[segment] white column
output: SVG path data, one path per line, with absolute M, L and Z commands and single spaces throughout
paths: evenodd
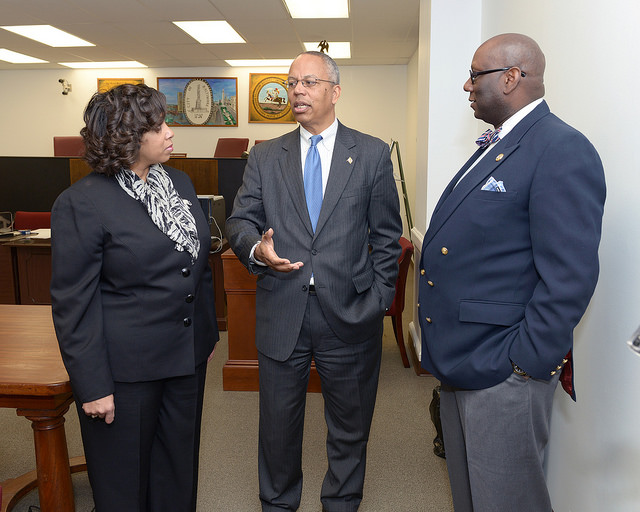
M 462 87 L 467 78 L 472 56 L 480 42 L 482 4 L 481 0 L 421 0 L 418 78 L 418 98 L 415 209 L 414 220 L 415 226 L 411 234 L 412 241 L 416 247 L 414 270 L 418 271 L 423 237 L 432 212 L 442 191 L 453 176 L 475 150 L 474 141 L 479 128 Z M 421 348 L 420 331 L 416 307 L 413 312 L 413 321 L 410 325 L 411 339 L 418 356 Z M 414 294 L 417 303 L 417 279 L 415 279 L 416 287 Z

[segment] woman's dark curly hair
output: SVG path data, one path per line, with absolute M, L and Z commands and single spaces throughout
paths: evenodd
M 144 84 L 135 85 L 123 84 L 103 93 L 95 93 L 84 110 L 84 120 L 85 124 L 80 133 L 83 138 L 86 149 L 84 158 L 94 171 L 111 176 L 117 173 L 123 168 L 130 168 L 138 158 L 142 136 L 148 131 L 158 131 L 165 119 L 166 109 L 166 100 L 164 94 Z

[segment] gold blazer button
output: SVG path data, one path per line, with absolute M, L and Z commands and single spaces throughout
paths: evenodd
M 441 248 L 441 252 L 443 255 L 447 255 L 449 251 L 448 248 L 444 247 Z

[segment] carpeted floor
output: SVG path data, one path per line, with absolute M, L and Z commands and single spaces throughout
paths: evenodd
M 403 368 L 390 320 L 386 317 L 380 384 L 368 452 L 367 474 L 361 512 L 449 512 L 453 511 L 445 461 L 433 454 L 434 427 L 430 421 L 428 407 L 436 380 L 429 376 L 416 377 L 415 370 Z M 227 333 L 221 333 L 222 337 L 208 371 L 202 432 L 198 508 L 198 512 L 259 512 L 257 466 L 258 394 L 254 392 L 226 392 L 222 390 L 222 367 L 227 358 Z M 306 415 L 303 459 L 304 481 L 300 512 L 321 512 L 320 490 L 327 464 L 324 445 L 326 433 L 321 394 L 308 394 Z M 16 416 L 15 410 L 0 409 L 0 482 L 34 469 L 33 432 L 27 419 Z M 93 505 L 90 487 L 85 472 L 73 476 L 77 512 L 91 512 Z M 70 456 L 82 455 L 82 448 L 76 411 L 72 408 L 66 416 L 66 433 Z M 38 504 L 37 490 L 25 495 L 13 512 L 29 512 L 29 506 Z M 407 285 L 407 311 L 412 307 L 410 281 Z M 405 319 L 405 337 L 408 337 L 408 319 Z

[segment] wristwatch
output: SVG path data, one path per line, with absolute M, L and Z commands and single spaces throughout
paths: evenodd
M 530 376 L 527 373 L 512 361 L 511 360 L 511 364 L 513 368 L 513 372 L 521 376 L 526 377 Z

